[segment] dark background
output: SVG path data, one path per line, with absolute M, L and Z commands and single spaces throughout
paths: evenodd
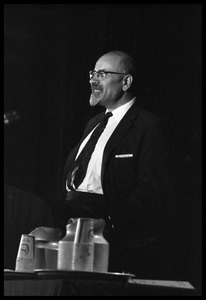
M 184 231 L 182 237 L 180 266 L 182 279 L 199 283 L 201 276 L 201 199 L 202 179 L 201 175 L 202 155 L 201 149 L 202 101 L 202 4 L 196 4 L 127 4 L 104 4 L 4 4 L 4 111 L 17 110 L 20 120 L 4 127 L 4 182 L 6 187 L 10 186 L 38 196 L 45 201 L 54 213 L 62 200 L 62 172 L 67 155 L 82 135 L 85 124 L 89 118 L 99 112 L 100 108 L 90 108 L 89 103 L 90 89 L 88 71 L 94 68 L 97 59 L 106 52 L 112 50 L 121 50 L 128 51 L 137 58 L 139 79 L 139 87 L 137 93 L 141 98 L 142 105 L 159 114 L 167 117 L 170 121 L 173 134 L 174 157 L 177 164 L 177 178 Z

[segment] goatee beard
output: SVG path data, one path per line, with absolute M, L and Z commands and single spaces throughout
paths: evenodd
M 89 101 L 90 106 L 96 106 L 99 102 L 100 101 L 96 96 L 91 93 Z

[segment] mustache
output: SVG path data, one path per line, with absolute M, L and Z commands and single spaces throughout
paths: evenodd
M 100 89 L 101 91 L 102 87 L 101 86 L 95 83 L 93 83 L 92 85 L 91 83 L 91 88 L 94 89 Z

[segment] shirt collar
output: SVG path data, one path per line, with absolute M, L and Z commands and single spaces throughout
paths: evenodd
M 134 97 L 134 98 L 130 100 L 130 101 L 123 105 L 113 110 L 112 112 L 114 119 L 118 122 L 120 121 L 129 109 L 134 103 L 136 99 L 136 97 Z M 109 112 L 108 111 L 107 109 L 105 113 Z

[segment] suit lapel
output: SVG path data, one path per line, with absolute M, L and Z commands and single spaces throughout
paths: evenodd
M 100 121 L 105 113 L 104 112 L 99 114 L 96 117 L 89 122 L 87 127 L 86 127 L 83 135 L 81 139 L 79 144 L 81 144 L 81 143 L 85 138 L 92 130 Z
M 119 143 L 122 138 L 126 133 L 131 126 L 133 126 L 133 121 L 136 117 L 141 109 L 137 101 L 134 104 L 128 111 L 118 125 L 114 131 L 106 145 L 103 156 L 102 164 L 101 179 L 103 179 L 103 176 L 105 168 L 106 163 L 109 156 L 113 149 L 118 146 Z M 85 129 L 84 133 L 79 143 L 74 149 L 72 154 L 66 164 L 65 173 L 66 174 L 67 174 L 68 167 L 70 163 L 74 160 L 78 150 L 81 143 L 84 139 L 99 122 L 102 117 L 104 113 L 101 113 L 98 115 L 88 123 L 88 125 Z
M 139 105 L 136 100 L 136 102 L 134 104 L 128 111 L 122 119 L 114 131 L 107 143 L 105 147 L 104 154 L 103 153 L 102 167 L 101 178 L 103 181 L 103 176 L 105 168 L 106 163 L 109 156 L 115 147 L 116 148 L 123 137 L 129 129 L 132 125 L 133 127 L 133 122 L 136 117 L 141 109 Z

